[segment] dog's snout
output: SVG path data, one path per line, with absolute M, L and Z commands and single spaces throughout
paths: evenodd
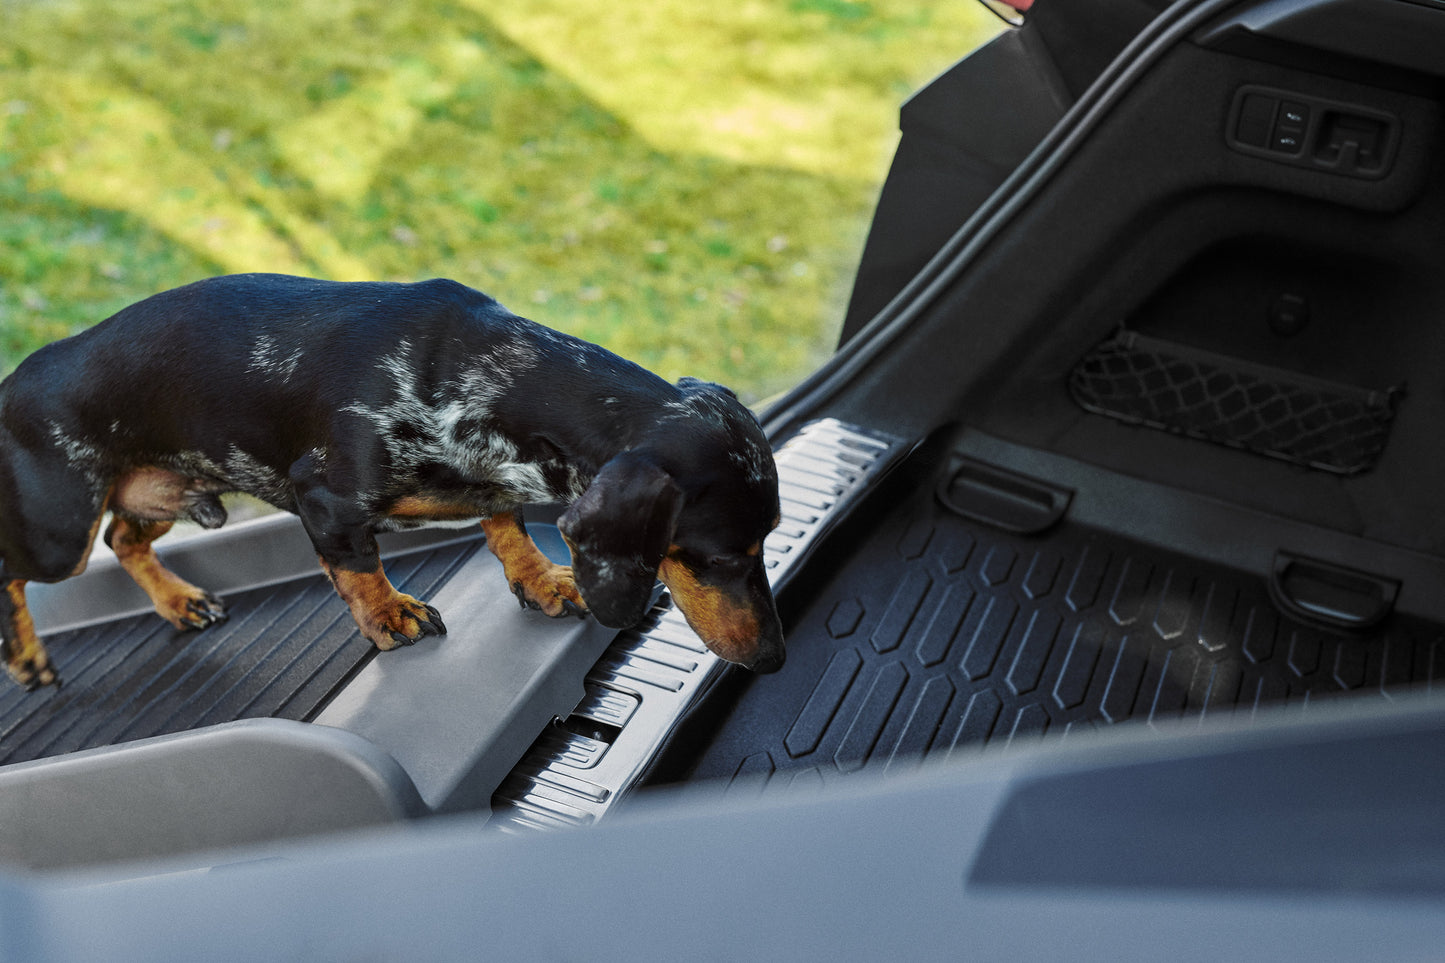
M 747 666 L 750 670 L 758 674 L 771 674 L 780 670 L 785 663 L 786 659 L 785 651 L 780 648 L 774 652 L 759 655 L 752 663 Z

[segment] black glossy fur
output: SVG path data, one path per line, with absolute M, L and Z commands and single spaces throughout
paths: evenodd
M 275 275 L 237 275 L 207 280 L 152 296 L 83 333 L 38 350 L 0 385 L 0 583 L 63 580 L 83 567 L 101 515 L 109 508 L 119 520 L 110 533 L 148 559 L 149 541 L 177 516 L 214 528 L 226 520 L 219 493 L 242 490 L 300 516 L 319 556 L 367 634 L 384 647 L 443 630 L 434 610 L 403 610 L 381 629 L 369 629 L 363 614 L 388 604 L 373 532 L 438 518 L 515 516 L 523 503 L 574 502 L 559 525 L 573 547 L 577 589 L 603 624 L 623 626 L 642 616 L 659 569 L 695 630 L 721 655 L 766 672 L 782 664 L 782 637 L 758 548 L 779 514 L 776 470 L 758 422 L 725 388 L 688 379 L 673 385 L 594 345 L 519 318 L 485 295 L 447 279 L 413 284 L 329 282 Z M 17 665 L 17 619 L 0 598 L 0 616 L 12 673 L 25 684 L 52 681 L 34 665 Z M 519 579 L 518 595 L 532 604 L 529 576 Z M 202 625 L 215 618 L 182 616 L 179 624 Z M 187 595 L 182 608 L 215 603 Z

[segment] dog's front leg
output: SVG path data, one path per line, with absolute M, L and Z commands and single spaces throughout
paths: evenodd
M 481 521 L 488 547 L 503 565 L 505 576 L 523 608 L 532 608 L 552 617 L 574 615 L 580 618 L 587 614 L 587 607 L 575 583 L 571 567 L 554 564 L 536 545 L 526 531 L 521 511 L 499 513 Z
M 444 635 L 446 628 L 435 608 L 395 589 L 389 581 L 378 558 L 373 567 L 360 571 L 348 569 L 328 560 L 323 555 L 321 564 L 339 595 L 346 603 L 362 634 L 382 650 L 389 650 L 402 645 L 410 645 L 425 635 Z
M 0 646 L 8 672 L 15 681 L 29 690 L 45 685 L 61 686 L 60 680 L 43 645 L 38 638 L 24 595 L 25 581 L 13 580 L 3 583 L 0 593 Z
M 446 629 L 436 609 L 411 596 L 397 591 L 385 575 L 376 541 L 369 528 L 369 522 L 355 499 L 342 496 L 314 484 L 298 488 L 297 511 L 316 549 L 322 567 L 353 616 L 363 635 L 383 651 L 414 643 L 425 635 L 445 635 Z

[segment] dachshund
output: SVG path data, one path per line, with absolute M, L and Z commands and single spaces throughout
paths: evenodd
M 415 283 L 335 282 L 270 274 L 242 274 L 207 279 L 148 297 L 81 333 L 36 350 L 0 384 L 0 629 L 7 671 L 23 687 L 61 684 L 25 605 L 25 583 L 59 581 L 82 572 L 106 513 L 105 541 L 167 622 L 199 630 L 226 617 L 222 601 L 163 568 L 151 544 L 181 518 L 215 529 L 227 520 L 221 494 L 242 491 L 299 517 L 326 573 L 365 637 L 383 651 L 447 631 L 437 609 L 392 587 L 383 570 L 374 533 L 439 521 L 477 518 L 520 604 L 554 617 L 591 614 L 604 626 L 625 629 L 644 617 L 659 579 L 700 639 L 721 658 L 767 674 L 784 663 L 783 631 L 764 568 L 763 539 L 780 521 L 778 478 L 769 443 L 752 413 L 725 387 L 685 377 L 674 385 L 602 348 L 515 315 L 485 294 L 444 278 Z M 566 503 L 557 525 L 571 553 L 571 566 L 555 565 L 533 543 L 522 523 L 524 504 Z

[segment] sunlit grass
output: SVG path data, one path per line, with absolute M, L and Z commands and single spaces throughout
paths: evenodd
M 653 146 L 668 153 L 706 155 L 752 165 L 793 168 L 829 177 L 872 183 L 881 175 L 893 145 L 898 105 L 922 82 L 960 56 L 993 29 L 975 3 L 919 3 L 914 0 L 744 0 L 723 4 L 702 4 L 673 0 L 620 4 L 607 0 L 468 0 L 549 67 L 572 79 L 587 95 L 627 122 Z
M 210 274 L 246 270 L 283 271 L 342 279 L 450 276 L 492 293 L 517 312 L 602 343 L 672 378 L 689 373 L 722 380 L 754 399 L 790 383 L 830 351 L 871 207 L 892 147 L 898 102 L 994 29 L 970 4 L 912 5 L 887 0 L 769 0 L 713 8 L 660 0 L 501 0 L 427 5 L 335 0 L 195 4 L 146 0 L 58 0 L 0 6 L 0 368 L 47 340 L 71 333 L 150 293 Z

